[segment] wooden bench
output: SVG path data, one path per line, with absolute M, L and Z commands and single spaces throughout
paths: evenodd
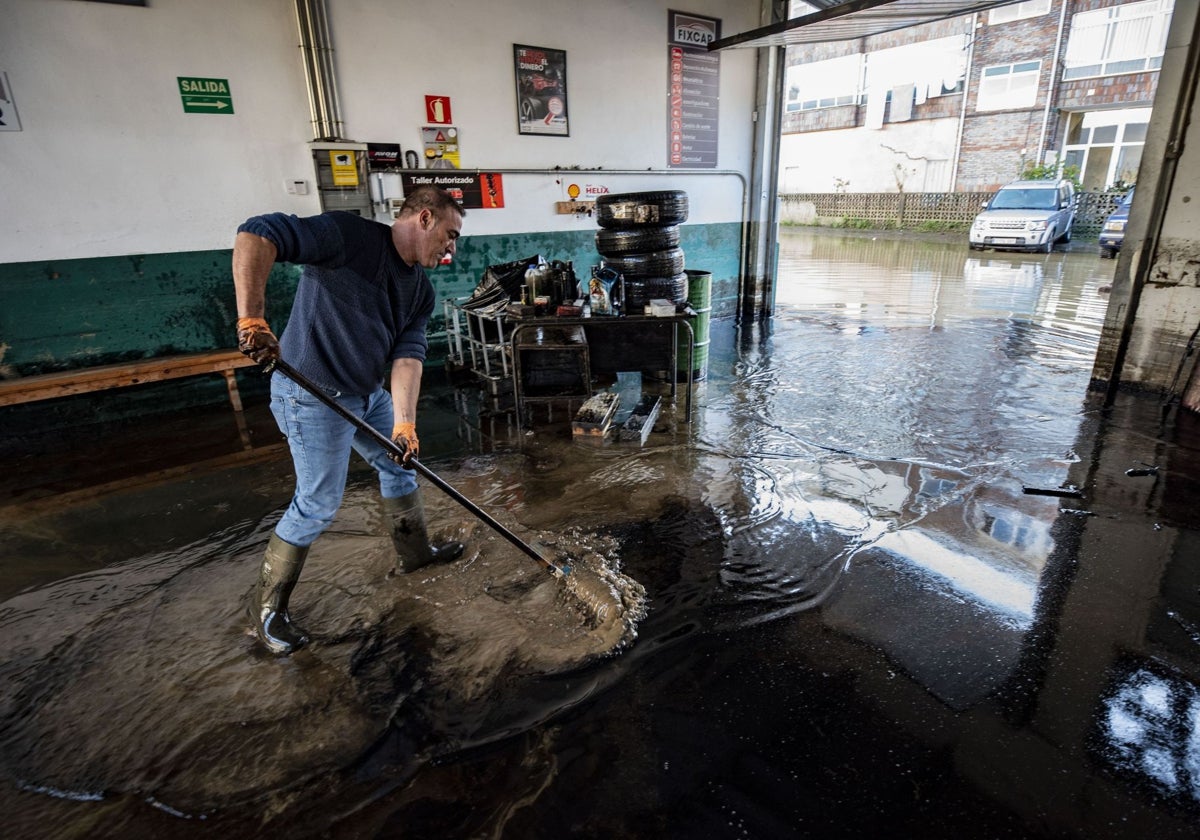
M 219 373 L 224 376 L 243 447 L 250 450 L 251 444 L 235 375 L 236 369 L 257 364 L 236 349 L 230 349 L 137 360 L 129 362 L 35 375 L 0 381 L 0 406 L 14 405 L 205 374 Z

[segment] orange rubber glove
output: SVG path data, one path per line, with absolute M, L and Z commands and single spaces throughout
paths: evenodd
M 237 325 L 238 348 L 241 352 L 263 366 L 269 372 L 281 355 L 278 340 L 263 318 L 238 318 Z
M 419 454 L 419 442 L 415 428 L 415 423 L 395 423 L 392 435 L 392 441 L 403 450 L 403 457 L 398 457 L 390 452 L 389 457 L 406 467 L 411 468 L 410 460 Z

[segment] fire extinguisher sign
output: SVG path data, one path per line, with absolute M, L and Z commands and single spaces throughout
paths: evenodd
M 445 96 L 425 95 L 426 122 L 436 124 L 452 124 L 450 98 Z

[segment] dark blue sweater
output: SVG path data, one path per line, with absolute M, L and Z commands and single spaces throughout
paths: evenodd
M 399 257 L 392 243 L 390 227 L 340 210 L 306 218 L 276 213 L 249 218 L 239 229 L 268 239 L 278 248 L 277 261 L 304 265 L 288 323 L 280 339 L 282 358 L 312 380 L 332 391 L 365 396 L 380 387 L 395 358 L 425 359 L 427 350 L 426 325 L 436 303 L 433 285 L 420 265 L 409 266 Z

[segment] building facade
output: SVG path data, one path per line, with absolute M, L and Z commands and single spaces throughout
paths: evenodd
M 1085 190 L 1119 189 L 1136 181 L 1174 0 L 1027 0 L 980 13 L 851 41 L 789 47 L 780 160 L 780 192 L 905 192 L 990 191 L 1019 176 L 1030 167 L 1071 167 Z

